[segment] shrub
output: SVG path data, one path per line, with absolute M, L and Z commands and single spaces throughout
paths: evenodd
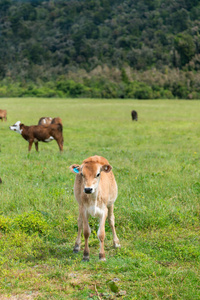
M 84 93 L 85 89 L 84 85 L 80 83 L 77 83 L 72 80 L 61 80 L 56 82 L 56 88 L 58 91 L 62 91 L 67 96 L 77 97 Z
M 120 97 L 118 95 L 118 88 L 117 84 L 111 82 L 107 82 L 104 87 L 102 91 L 101 92 L 102 98 L 116 98 Z
M 159 98 L 166 99 L 173 99 L 174 97 L 171 91 L 169 90 L 161 89 L 161 97 Z
M 126 94 L 127 98 L 145 99 L 152 99 L 153 97 L 153 93 L 152 88 L 148 85 L 142 82 L 135 81 L 131 83 L 127 86 L 127 92 Z
M 24 92 L 23 96 L 27 96 L 42 97 L 53 97 L 57 96 L 57 94 L 55 90 L 49 88 L 44 86 L 45 87 L 33 87 L 32 89 L 28 89 Z
M 0 265 L 6 262 L 7 264 L 11 263 L 15 260 L 16 261 L 32 261 L 40 259 L 45 259 L 49 254 L 49 250 L 45 241 L 36 233 L 32 235 L 31 236 L 26 233 L 19 230 L 15 230 L 3 235 L 2 236 L 0 240 L 0 247 L 1 251 L 0 254 L 1 258 L 0 261 Z M 1 259 L 4 258 L 3 260 Z
M 38 212 L 28 212 L 30 213 L 25 213 L 21 215 L 20 215 L 14 219 L 14 223 L 18 225 L 22 231 L 23 231 L 30 234 L 38 232 L 39 233 L 43 235 L 47 235 L 49 232 L 49 226 L 47 222 L 44 218 L 42 214 Z
M 10 230 L 12 225 L 12 221 L 9 217 L 5 217 L 1 215 L 0 218 L 0 230 L 5 231 L 3 232 L 8 231 Z
M 175 97 L 182 99 L 187 99 L 188 95 L 190 92 L 187 87 L 183 84 L 179 82 L 177 83 L 175 82 L 172 87 L 172 92 Z

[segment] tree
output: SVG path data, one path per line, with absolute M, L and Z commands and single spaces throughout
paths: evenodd
M 190 34 L 180 33 L 175 37 L 174 42 L 175 49 L 176 49 L 180 56 L 180 59 L 181 67 L 185 66 L 192 58 L 195 54 L 195 50 L 196 50 L 194 41 L 193 40 L 192 36 L 188 35 Z

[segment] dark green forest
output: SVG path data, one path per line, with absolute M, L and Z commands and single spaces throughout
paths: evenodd
M 0 97 L 10 96 L 67 97 L 127 98 L 148 99 L 160 98 L 167 99 L 179 98 L 192 99 L 200 99 L 200 1 L 196 0 L 75 0 L 62 0 L 54 1 L 32 0 L 21 1 L 7 0 L 0 0 Z

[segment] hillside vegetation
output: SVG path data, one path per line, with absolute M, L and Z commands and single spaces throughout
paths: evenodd
M 113 98 L 134 98 L 143 99 L 166 98 L 200 98 L 199 75 L 196 74 L 200 68 L 200 5 L 198 0 L 141 0 L 137 1 L 107 0 L 67 0 L 50 1 L 36 0 L 17 1 L 11 0 L 0 0 L 0 7 L 0 96 L 45 96 L 49 97 L 58 96 Z

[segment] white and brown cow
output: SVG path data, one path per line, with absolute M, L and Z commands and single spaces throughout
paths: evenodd
M 52 120 L 52 118 L 50 117 L 41 117 L 38 122 L 38 125 L 47 125 L 51 124 Z
M 14 124 L 14 125 L 10 126 L 10 129 L 17 132 L 22 135 L 23 138 L 29 142 L 29 146 L 28 149 L 30 152 L 33 143 L 35 143 L 35 147 L 37 152 L 38 150 L 38 142 L 40 141 L 45 142 L 49 142 L 55 139 L 59 147 L 60 151 L 63 151 L 63 141 L 64 143 L 63 136 L 63 129 L 62 124 L 56 124 L 44 125 L 40 125 L 26 126 L 19 121 Z
M 80 249 L 82 228 L 85 240 L 85 245 L 83 257 L 85 261 L 89 260 L 89 249 L 88 242 L 91 231 L 89 226 L 88 219 L 89 215 L 99 218 L 100 222 L 99 228 L 97 233 L 100 243 L 100 247 L 99 260 L 105 260 L 104 242 L 105 236 L 105 223 L 107 216 L 113 235 L 113 243 L 115 248 L 120 247 L 119 239 L 116 234 L 114 220 L 114 203 L 117 197 L 118 190 L 114 175 L 112 171 L 112 167 L 106 159 L 100 156 L 93 156 L 84 160 L 81 165 L 74 164 L 69 167 L 71 171 L 76 174 L 74 189 L 74 194 L 79 206 L 78 229 L 78 235 L 75 243 L 74 252 L 78 252 Z

